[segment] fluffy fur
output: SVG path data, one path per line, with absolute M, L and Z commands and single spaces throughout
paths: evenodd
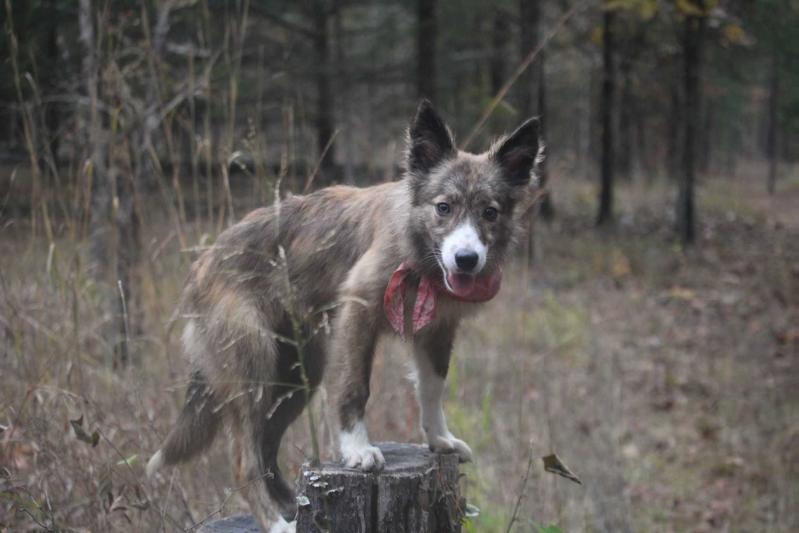
M 284 431 L 302 411 L 321 380 L 325 366 L 331 367 L 335 405 L 341 427 L 341 456 L 347 467 L 378 470 L 385 463 L 379 449 L 371 445 L 363 419 L 375 346 L 379 336 L 391 331 L 382 310 L 383 295 L 392 272 L 404 261 L 413 265 L 417 275 L 410 292 L 424 275 L 450 288 L 448 280 L 490 273 L 501 266 L 517 228 L 519 212 L 531 194 L 531 177 L 540 154 L 537 121 L 531 120 L 480 155 L 459 151 L 448 128 L 428 102 L 422 102 L 409 128 L 405 176 L 399 181 L 361 189 L 339 186 L 285 199 L 278 205 L 255 210 L 219 236 L 217 242 L 192 265 L 180 308 L 187 320 L 182 343 L 193 368 L 185 404 L 173 429 L 147 466 L 148 473 L 188 460 L 207 448 L 223 423 L 229 428 L 235 477 L 263 528 L 289 528 L 296 511 L 295 496 L 278 469 L 277 454 Z M 472 457 L 468 445 L 449 433 L 442 406 L 442 395 L 458 319 L 480 306 L 441 295 L 435 320 L 412 338 L 423 427 L 431 450 L 458 453 L 464 461 Z M 480 256 L 472 270 L 462 273 L 454 254 L 465 252 Z M 412 305 L 413 293 L 405 297 Z

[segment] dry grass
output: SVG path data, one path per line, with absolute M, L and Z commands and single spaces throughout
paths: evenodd
M 538 232 L 538 264 L 531 269 L 516 265 L 508 274 L 505 289 L 486 311 L 463 326 L 457 343 L 448 406 L 451 429 L 474 447 L 476 463 L 466 467 L 468 498 L 482 510 L 468 531 L 504 531 L 516 500 L 530 449 L 536 457 L 554 451 L 584 480 L 582 487 L 544 472 L 536 461 L 513 531 L 533 531 L 538 524 L 557 523 L 563 531 L 791 531 L 799 528 L 799 329 L 799 222 L 796 211 L 799 187 L 787 183 L 785 196 L 772 203 L 759 193 L 757 184 L 712 182 L 701 189 L 702 238 L 695 250 L 682 253 L 669 237 L 669 197 L 665 186 L 625 187 L 620 202 L 624 211 L 615 234 L 599 235 L 590 227 L 593 196 L 589 185 L 558 183 L 559 219 Z M 131 342 L 138 363 L 121 372 L 110 368 L 110 347 L 103 343 L 102 291 L 83 269 L 84 242 L 31 240 L 23 220 L 4 228 L 0 246 L 0 421 L 2 425 L 0 525 L 14 529 L 169 530 L 188 528 L 216 514 L 245 509 L 231 483 L 221 438 L 213 452 L 190 466 L 169 471 L 155 482 L 144 479 L 143 464 L 166 432 L 180 404 L 185 373 L 175 334 L 167 326 L 192 254 L 182 251 L 172 232 L 154 213 L 145 230 L 146 253 L 139 296 L 145 321 Z M 395 340 L 381 345 L 368 417 L 375 439 L 420 440 L 412 388 L 407 379 L 408 348 Z M 299 422 L 287 434 L 283 459 L 291 470 L 310 454 L 305 424 Z M 328 422 L 322 421 L 322 443 L 329 458 L 332 447 Z M 86 435 L 80 440 L 70 422 L 80 419 Z
M 465 468 L 468 498 L 483 511 L 466 529 L 481 532 L 505 531 L 518 501 L 514 531 L 533 531 L 540 524 L 558 524 L 563 531 L 799 531 L 799 252 L 799 179 L 780 184 L 780 196 L 764 196 L 765 171 L 747 163 L 738 174 L 709 181 L 699 191 L 701 230 L 697 249 L 683 253 L 670 238 L 674 184 L 640 182 L 621 186 L 619 227 L 613 234 L 598 235 L 591 227 L 595 190 L 588 182 L 555 181 L 559 219 L 537 233 L 538 264 L 529 269 L 517 264 L 509 269 L 506 286 L 487 311 L 463 326 L 450 379 L 449 417 L 452 430 L 473 445 L 477 462 Z M 244 510 L 244 502 L 231 483 L 222 438 L 206 457 L 149 482 L 143 477 L 143 463 L 160 443 L 181 405 L 186 374 L 175 329 L 169 323 L 195 246 L 207 243 L 234 214 L 240 216 L 255 202 L 270 202 L 284 177 L 282 190 L 298 190 L 296 160 L 312 169 L 315 156 L 302 139 L 310 136 L 302 95 L 289 96 L 293 82 L 279 70 L 270 79 L 241 67 L 247 24 L 249 2 L 242 3 L 221 21 L 207 16 L 205 3 L 156 2 L 160 14 L 200 19 L 194 59 L 167 62 L 133 18 L 101 14 L 98 35 L 130 45 L 104 50 L 97 68 L 111 113 L 129 124 L 148 125 L 147 114 L 158 111 L 158 130 L 118 132 L 109 155 L 114 170 L 136 182 L 144 246 L 134 295 L 141 322 L 130 332 L 131 367 L 115 370 L 107 330 L 112 319 L 106 299 L 116 291 L 87 275 L 88 243 L 73 236 L 86 234 L 90 202 L 85 110 L 76 94 L 64 129 L 80 133 L 62 148 L 62 176 L 50 169 L 58 159 L 32 131 L 43 119 L 41 105 L 35 105 L 37 85 L 19 85 L 31 169 L 0 170 L 17 178 L 0 184 L 0 529 L 167 531 L 191 528 L 213 516 Z M 380 346 L 368 416 L 373 438 L 419 441 L 418 414 L 407 373 L 408 348 L 395 340 Z M 535 458 L 554 451 L 583 479 L 583 487 L 545 473 L 536 459 L 525 494 L 518 494 L 531 449 Z M 303 421 L 288 432 L 282 457 L 290 471 L 312 454 Z M 366 127 L 362 151 L 370 169 L 391 159 Z M 260 180 L 245 173 L 237 189 L 226 161 L 251 158 Z M 328 414 L 320 423 L 324 458 L 333 448 Z M 273 85 L 280 104 L 264 100 L 261 88 Z M 264 131 L 261 118 L 271 109 L 275 131 Z M 72 82 L 82 90 L 87 81 L 81 73 Z M 152 134 L 152 151 L 137 148 Z M 191 172 L 181 177 L 181 163 L 190 162 Z M 267 162 L 280 162 L 280 170 L 269 172 Z M 553 175 L 568 173 L 553 164 Z M 385 123 L 379 130 L 395 135 Z

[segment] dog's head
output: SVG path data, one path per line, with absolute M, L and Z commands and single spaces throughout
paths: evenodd
M 514 212 L 517 207 L 527 201 L 533 190 L 531 183 L 535 169 L 542 157 L 538 119 L 529 119 L 511 134 L 499 140 L 487 151 L 478 155 L 457 150 L 451 131 L 429 103 L 423 100 L 409 128 L 406 161 L 407 180 L 410 188 L 412 208 L 409 222 L 416 263 L 425 275 L 441 279 L 447 290 L 458 296 L 468 296 L 480 280 L 494 275 L 503 260 L 519 221 Z

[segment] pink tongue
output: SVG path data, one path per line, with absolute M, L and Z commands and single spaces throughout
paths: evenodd
M 452 273 L 448 274 L 447 279 L 453 294 L 458 299 L 475 302 L 485 301 L 489 300 L 495 296 L 499 290 L 501 284 L 502 274 L 502 270 L 498 268 L 489 275 L 485 276 L 477 276 L 466 274 Z
M 469 274 L 448 274 L 448 281 L 454 294 L 460 297 L 468 297 L 473 290 L 476 284 L 475 281 L 476 277 Z

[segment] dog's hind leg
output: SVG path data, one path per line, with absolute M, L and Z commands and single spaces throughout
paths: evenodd
M 293 515 L 289 512 L 283 511 L 289 499 L 285 493 L 275 494 L 274 486 L 284 486 L 290 492 L 277 466 L 276 455 L 282 433 L 277 435 L 271 431 L 269 420 L 269 402 L 264 398 L 251 394 L 245 401 L 237 402 L 230 410 L 232 442 L 230 447 L 235 483 L 264 532 L 293 532 Z M 265 450 L 274 450 L 274 456 L 264 453 Z
M 273 533 L 294 532 L 294 525 L 286 520 L 279 508 L 279 504 L 270 497 L 267 487 L 268 481 L 281 474 L 272 470 L 270 465 L 264 463 L 261 453 L 262 446 L 264 439 L 263 428 L 255 425 L 260 421 L 254 420 L 250 414 L 241 417 L 239 413 L 234 413 L 238 420 L 232 424 L 233 437 L 236 441 L 232 446 L 234 458 L 234 475 L 237 485 L 248 504 L 250 510 L 265 532 Z
M 264 477 L 265 487 L 269 495 L 277 505 L 282 516 L 287 520 L 294 520 L 296 513 L 296 503 L 294 491 L 289 483 L 285 480 L 278 464 L 278 454 L 282 438 L 287 428 L 301 413 L 306 403 L 306 395 L 304 391 L 297 388 L 293 394 L 284 396 L 278 405 L 273 406 L 273 412 L 261 416 L 267 419 L 258 430 L 260 434 L 255 436 L 254 446 L 258 447 L 256 453 L 260 453 L 260 461 L 268 475 Z
M 272 509 L 273 501 L 280 515 L 277 519 L 277 524 L 285 520 L 289 528 L 296 515 L 296 501 L 294 491 L 284 478 L 278 464 L 278 453 L 283 435 L 292 422 L 301 414 L 308 401 L 320 383 L 324 366 L 324 352 L 322 339 L 306 339 L 301 343 L 303 347 L 303 359 L 301 367 L 295 345 L 287 342 L 277 342 L 277 362 L 273 386 L 269 387 L 269 399 L 249 399 L 249 417 L 239 418 L 244 441 L 237 447 L 241 450 L 241 462 L 245 473 L 245 482 L 260 478 L 257 482 L 248 483 L 248 502 L 255 513 L 257 508 L 265 509 L 257 519 L 275 522 Z M 307 387 L 303 377 L 307 378 Z

